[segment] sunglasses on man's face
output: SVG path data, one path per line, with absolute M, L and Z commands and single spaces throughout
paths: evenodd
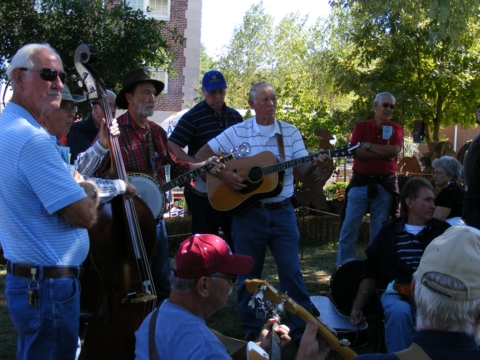
M 391 107 L 389 108 L 393 110 L 395 107 L 395 105 L 393 104 L 391 104 L 387 102 L 383 102 L 382 105 L 385 109 L 386 108 Z
M 56 80 L 57 76 L 58 76 L 63 84 L 65 84 L 66 80 L 66 73 L 62 72 L 59 72 L 55 70 L 50 68 L 34 69 L 22 68 L 18 68 L 22 71 L 32 71 L 39 72 L 40 76 L 43 80 L 52 82 Z

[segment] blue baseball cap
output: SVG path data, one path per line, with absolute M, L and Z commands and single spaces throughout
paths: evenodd
M 204 76 L 202 80 L 202 85 L 205 90 L 205 91 L 209 92 L 216 89 L 226 89 L 227 85 L 225 80 L 222 74 L 218 71 L 212 70 L 213 71 L 208 71 Z

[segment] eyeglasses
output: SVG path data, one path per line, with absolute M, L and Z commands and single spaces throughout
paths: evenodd
M 226 90 L 224 89 L 216 89 L 218 90 L 213 90 L 209 92 L 207 92 L 209 96 L 213 97 L 220 96 L 224 96 L 226 94 Z
M 217 278 L 224 279 L 229 281 L 231 285 L 233 285 L 237 283 L 238 276 L 236 275 L 211 275 L 205 277 L 212 278 Z
M 56 80 L 57 76 L 58 76 L 63 84 L 65 84 L 66 80 L 66 73 L 62 72 L 57 72 L 59 71 L 50 68 L 34 69 L 30 69 L 22 67 L 23 68 L 18 68 L 22 71 L 32 71 L 39 72 L 40 76 L 43 80 L 52 82 Z
M 66 112 L 68 112 L 72 111 L 77 112 L 78 108 L 75 106 L 68 105 L 64 105 L 62 106 L 61 104 L 60 109 L 61 109 Z
M 393 104 L 391 104 L 387 102 L 383 102 L 382 105 L 385 109 L 386 108 L 391 107 L 389 108 L 393 110 L 395 107 L 395 105 Z
M 433 174 L 436 175 L 443 175 L 444 173 L 445 172 L 434 171 Z

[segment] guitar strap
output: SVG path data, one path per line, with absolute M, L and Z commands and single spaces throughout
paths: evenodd
M 155 331 L 157 318 L 158 316 L 159 308 L 157 307 L 154 311 L 149 323 L 149 360 L 161 360 L 156 346 L 155 339 Z
M 281 162 L 284 162 L 285 160 L 284 144 L 283 139 L 283 135 L 282 128 L 280 122 L 277 120 L 280 130 L 280 134 L 276 133 L 277 144 L 279 149 L 279 153 Z
M 393 353 L 401 360 L 408 360 L 412 359 L 419 360 L 431 360 L 431 359 L 421 347 L 415 343 L 411 343 L 410 347 L 407 349 L 397 352 Z

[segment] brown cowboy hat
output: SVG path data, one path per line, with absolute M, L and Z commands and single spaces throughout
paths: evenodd
M 122 88 L 115 100 L 116 106 L 121 109 L 128 109 L 128 103 L 126 99 L 125 94 L 132 90 L 137 84 L 144 82 L 151 82 L 154 86 L 156 90 L 158 96 L 164 88 L 164 83 L 160 81 L 149 78 L 143 69 L 140 68 L 129 71 L 122 77 Z

